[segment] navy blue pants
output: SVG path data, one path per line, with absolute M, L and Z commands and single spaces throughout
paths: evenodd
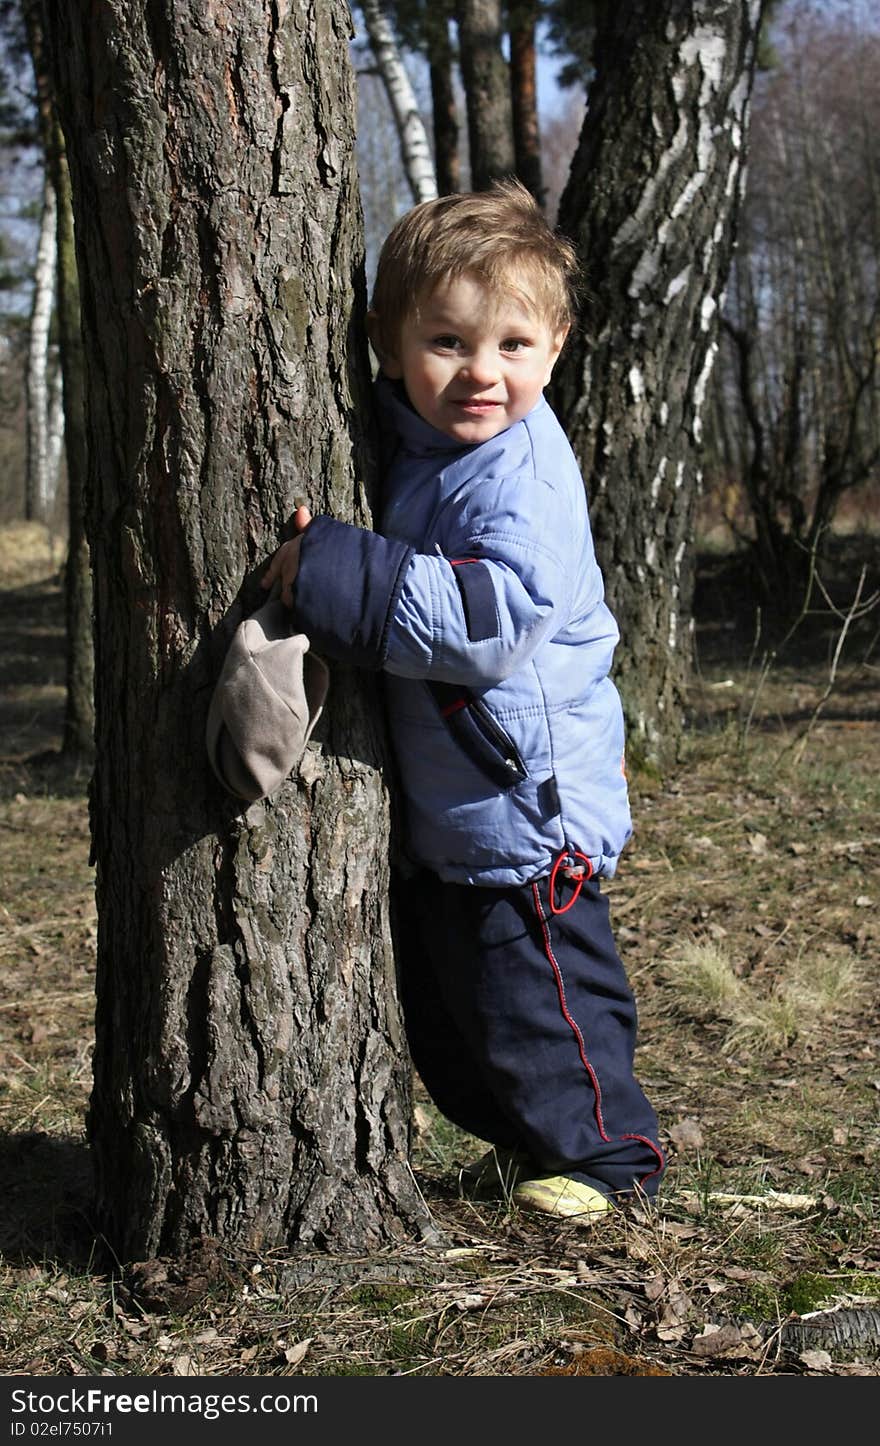
M 571 907 L 555 914 L 550 907 L 548 878 L 520 887 L 486 888 L 445 883 L 426 870 L 409 879 L 398 876 L 395 886 L 395 925 L 402 1002 L 411 1054 L 421 1080 L 440 1111 L 462 1129 L 496 1146 L 526 1150 L 542 1172 L 575 1175 L 611 1196 L 630 1193 L 637 1184 L 649 1198 L 656 1193 L 666 1162 L 657 1142 L 657 1119 L 632 1071 L 638 1019 L 635 1001 L 613 941 L 606 901 L 596 881 L 586 882 Z M 556 897 L 557 909 L 568 900 Z

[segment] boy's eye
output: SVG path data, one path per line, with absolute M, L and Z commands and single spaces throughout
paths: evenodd
M 453 335 L 440 335 L 433 338 L 433 345 L 441 349 L 448 350 L 454 350 L 460 343 L 459 338 Z
M 525 349 L 529 346 L 528 341 L 522 338 L 508 338 L 501 343 L 501 349 L 511 353 L 515 353 Z

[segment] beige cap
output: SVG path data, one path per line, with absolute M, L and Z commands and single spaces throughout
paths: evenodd
M 228 791 L 250 804 L 274 792 L 299 762 L 322 709 L 329 683 L 329 672 L 323 660 L 309 652 L 309 640 L 303 633 L 290 633 L 290 612 L 278 599 L 270 600 L 239 625 L 230 645 L 209 706 L 206 733 L 208 755 L 215 774 Z

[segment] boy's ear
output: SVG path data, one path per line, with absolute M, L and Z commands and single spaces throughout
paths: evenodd
M 550 358 L 543 385 L 547 386 L 550 382 L 555 364 L 563 348 L 571 327 L 566 326 L 557 334 L 551 351 Z
M 396 360 L 382 345 L 378 313 L 370 309 L 367 314 L 367 330 L 370 343 L 382 370 L 391 379 L 399 379 L 402 374 L 399 364 Z

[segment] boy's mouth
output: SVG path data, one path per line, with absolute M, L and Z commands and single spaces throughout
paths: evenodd
M 477 399 L 459 399 L 454 401 L 453 405 L 462 410 L 476 416 L 485 415 L 501 405 L 500 401 Z

